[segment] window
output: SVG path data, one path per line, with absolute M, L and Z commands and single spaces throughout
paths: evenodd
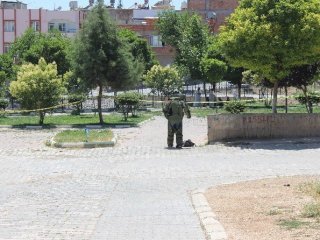
M 11 43 L 4 43 L 4 53 L 8 53 L 10 49 L 11 45 Z
M 11 21 L 4 21 L 4 31 L 7 32 L 14 32 L 15 30 L 15 22 L 10 20 Z
M 54 29 L 55 28 L 55 24 L 53 23 L 49 23 L 48 30 L 49 28 L 49 31 Z
M 38 20 L 34 20 L 32 21 L 31 22 L 31 28 L 35 31 L 40 31 L 40 22 Z
M 152 36 L 151 41 L 151 46 L 154 47 L 162 47 L 163 45 L 162 41 L 161 40 L 160 36 L 156 35 L 154 36 Z
M 59 28 L 58 26 L 59 31 L 64 32 L 66 32 L 66 24 L 64 23 L 59 23 Z

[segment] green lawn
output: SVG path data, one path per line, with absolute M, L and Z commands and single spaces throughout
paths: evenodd
M 95 114 L 77 115 L 51 115 L 47 114 L 44 120 L 44 125 L 50 126 L 51 125 L 95 125 L 99 124 L 99 119 L 98 114 L 94 115 Z M 104 115 L 104 121 L 106 125 L 111 125 L 118 124 L 116 125 L 126 124 L 135 125 L 154 116 L 154 113 L 145 112 L 147 113 L 141 113 L 135 117 L 129 117 L 127 121 L 124 121 L 122 115 L 117 113 L 108 114 Z M 38 125 L 39 117 L 37 116 L 0 116 L 0 125 L 20 126 L 29 125 Z
M 227 113 L 223 107 L 221 108 L 215 108 L 203 107 L 199 108 L 191 107 L 190 109 L 193 116 L 201 117 L 205 117 L 210 114 L 225 113 Z M 272 109 L 271 106 L 267 107 L 268 106 L 265 106 L 263 102 L 257 102 L 253 103 L 248 103 L 246 104 L 246 108 L 244 113 L 272 113 Z M 297 104 L 295 105 L 289 105 L 288 108 L 288 113 L 307 113 L 306 109 L 304 105 Z M 281 105 L 277 107 L 278 113 L 285 113 L 285 106 Z M 314 109 L 314 113 L 320 113 L 320 107 L 315 105 Z
M 57 143 L 72 142 L 102 142 L 111 141 L 113 137 L 113 134 L 111 130 L 107 129 L 103 130 L 89 130 L 87 134 L 85 130 L 66 130 L 59 133 L 54 137 L 54 139 Z

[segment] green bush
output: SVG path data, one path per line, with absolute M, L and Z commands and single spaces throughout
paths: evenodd
M 73 105 L 77 108 L 73 110 L 72 109 L 71 115 L 80 115 L 82 107 L 82 102 L 84 102 L 86 98 L 86 96 L 82 94 L 70 94 L 68 100 L 69 104 L 70 103 L 78 102 L 77 103 Z
M 9 105 L 9 101 L 5 99 L 0 99 L 0 109 L 1 109 L 5 110 L 8 106 Z
M 240 101 L 229 101 L 231 102 L 226 102 L 224 107 L 226 111 L 231 113 L 234 114 L 238 114 L 242 112 L 244 112 L 245 108 L 245 103 Z
M 313 111 L 313 106 L 319 103 L 320 101 L 320 93 L 318 92 L 307 92 L 306 96 L 303 94 L 298 94 L 294 96 L 297 101 L 301 104 L 306 105 L 306 106 L 308 113 L 312 113 Z
M 123 113 L 125 121 L 127 121 L 128 116 L 130 112 L 131 112 L 133 116 L 135 116 L 137 110 L 141 104 L 141 100 L 143 99 L 143 95 L 140 94 L 135 92 L 124 92 L 126 93 L 119 94 L 115 99 L 117 105 L 121 112 Z
M 320 101 L 320 93 L 318 92 L 308 92 L 306 97 L 305 95 L 301 93 L 294 96 L 297 101 L 299 101 L 300 104 L 305 104 L 307 103 L 307 99 L 308 97 L 308 101 L 309 99 L 310 103 L 314 104 L 318 104 Z

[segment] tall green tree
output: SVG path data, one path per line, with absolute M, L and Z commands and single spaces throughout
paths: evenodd
M 56 64 L 47 63 L 42 57 L 36 65 L 30 63 L 22 65 L 18 72 L 17 80 L 12 82 L 10 86 L 10 91 L 12 95 L 18 99 L 24 109 L 30 110 L 39 109 L 39 123 L 43 124 L 44 119 L 46 111 L 41 109 L 55 106 L 60 100 L 62 95 L 65 91 L 64 82 L 63 84 L 62 78 L 58 76 L 57 68 Z
M 217 40 L 211 36 L 207 25 L 203 21 L 202 17 L 196 14 L 192 14 L 187 12 L 179 13 L 172 11 L 167 11 L 160 15 L 157 26 L 161 35 L 163 41 L 175 48 L 176 52 L 176 56 L 175 61 L 177 65 L 182 66 L 187 70 L 192 80 L 200 80 L 204 83 L 204 88 L 206 91 L 206 83 L 215 83 L 221 80 L 223 72 L 225 71 L 225 64 L 214 56 L 208 54 L 210 46 Z
M 5 95 L 5 93 L 7 89 L 8 85 L 13 78 L 14 80 L 16 73 L 16 68 L 13 63 L 13 59 L 7 53 L 5 54 L 0 55 L 0 97 L 6 96 Z
M 217 38 L 214 36 L 210 36 L 209 41 L 209 45 L 206 53 L 201 62 L 201 70 L 203 74 L 203 78 L 205 79 L 205 82 L 210 83 L 213 85 L 214 91 L 216 90 L 216 84 L 222 80 L 226 74 L 228 69 L 228 66 L 218 49 Z
M 115 25 L 110 19 L 103 0 L 98 0 L 97 3 L 89 13 L 83 25 L 83 27 L 78 33 L 74 43 L 74 47 L 70 54 L 73 61 L 72 65 L 75 76 L 83 80 L 89 88 L 94 88 L 98 87 L 98 111 L 100 124 L 104 124 L 102 113 L 102 98 L 103 88 L 110 86 L 115 89 L 126 88 L 133 85 L 139 78 L 143 70 L 143 67 L 138 60 L 135 62 L 128 46 L 120 38 Z
M 238 7 L 228 20 L 226 26 L 222 28 L 219 37 L 222 51 L 227 60 L 234 66 L 252 70 L 262 75 L 273 82 L 273 112 L 276 113 L 277 95 L 279 81 L 289 75 L 290 69 L 296 66 L 312 63 L 315 59 L 319 59 L 320 51 L 320 2 L 317 0 L 242 0 Z
M 154 53 L 152 52 L 151 48 L 148 44 L 146 39 L 144 38 L 139 37 L 135 32 L 128 29 L 121 29 L 120 28 L 119 33 L 120 38 L 127 42 L 130 48 L 131 53 L 135 59 L 137 59 L 141 61 L 144 66 L 145 70 L 145 72 L 151 69 L 151 67 L 157 64 L 158 64 L 158 62 L 155 57 Z
M 58 70 L 58 74 L 62 75 L 68 71 L 70 67 L 70 62 L 67 57 L 68 50 L 72 41 L 57 30 L 47 33 L 40 33 L 35 31 L 29 28 L 22 36 L 15 41 L 10 50 L 10 54 L 12 58 L 16 59 L 16 64 L 21 64 L 27 62 L 37 64 L 40 58 L 44 58 L 48 62 L 56 62 Z

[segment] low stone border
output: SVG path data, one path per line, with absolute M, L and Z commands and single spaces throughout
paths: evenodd
M 224 228 L 221 224 L 216 218 L 216 215 L 213 213 L 211 208 L 204 194 L 206 191 L 206 189 L 200 189 L 193 191 L 191 194 L 191 198 L 193 206 L 199 218 L 200 222 L 201 225 L 205 233 L 206 239 L 209 240 L 227 240 L 227 235 Z
M 116 144 L 118 137 L 115 133 L 114 136 L 111 141 L 105 142 L 85 142 L 71 143 L 73 142 L 58 143 L 54 141 L 54 137 L 49 140 L 47 144 L 49 146 L 59 148 L 89 148 L 108 147 L 112 147 Z

